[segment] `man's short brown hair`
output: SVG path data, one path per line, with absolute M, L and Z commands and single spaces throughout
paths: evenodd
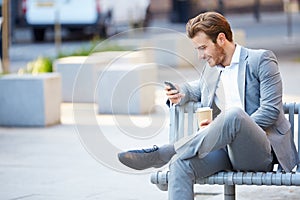
M 232 42 L 233 41 L 232 37 L 232 33 L 230 25 L 224 16 L 216 12 L 206 12 L 200 14 L 194 18 L 190 19 L 187 24 L 186 27 L 187 34 L 189 38 L 194 38 L 197 33 L 201 31 L 204 32 L 215 44 L 219 33 L 224 33 L 228 41 Z

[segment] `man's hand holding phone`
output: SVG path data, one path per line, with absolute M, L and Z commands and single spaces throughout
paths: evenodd
M 167 81 L 163 82 L 165 83 L 165 88 L 166 94 L 168 98 L 172 104 L 178 104 L 181 100 L 182 97 L 184 97 L 184 94 L 180 93 L 179 90 L 179 86 L 172 83 L 172 82 Z

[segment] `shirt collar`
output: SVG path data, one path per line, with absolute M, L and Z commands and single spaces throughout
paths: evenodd
M 237 44 L 236 43 L 236 47 L 231 61 L 230 66 L 233 64 L 239 63 L 240 54 L 241 50 L 241 46 Z
M 236 47 L 233 55 L 232 58 L 231 62 L 229 66 L 226 67 L 228 67 L 232 66 L 234 64 L 238 64 L 239 62 L 241 50 L 241 46 L 237 44 L 236 43 Z M 226 68 L 220 65 L 217 65 L 217 69 L 220 71 L 224 70 Z

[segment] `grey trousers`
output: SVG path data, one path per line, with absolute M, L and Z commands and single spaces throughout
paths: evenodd
M 220 171 L 226 170 L 255 171 L 271 171 L 273 167 L 273 158 L 271 146 L 265 132 L 251 119 L 249 115 L 239 108 L 231 108 L 225 112 L 221 113 L 210 125 L 200 130 L 194 135 L 186 139 L 185 138 L 175 144 L 176 155 L 172 159 L 170 165 L 170 172 L 168 189 L 169 191 L 169 200 L 194 200 L 194 195 L 193 186 L 196 179 L 208 176 Z

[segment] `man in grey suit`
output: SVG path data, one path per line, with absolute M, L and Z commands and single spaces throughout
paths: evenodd
M 194 200 L 193 187 L 196 178 L 208 176 L 223 170 L 252 171 L 272 171 L 274 163 L 279 163 L 283 170 L 287 172 L 291 171 L 298 162 L 298 158 L 295 146 L 291 136 L 290 125 L 283 113 L 282 94 L 282 83 L 276 58 L 272 51 L 247 49 L 237 44 L 233 41 L 231 28 L 227 20 L 220 14 L 213 12 L 205 12 L 188 21 L 186 28 L 188 34 L 198 52 L 199 59 L 205 59 L 207 63 L 199 80 L 183 84 L 172 89 L 166 85 L 166 92 L 170 104 L 183 104 L 189 101 L 199 101 L 203 107 L 211 107 L 213 111 L 213 121 L 202 120 L 199 131 L 191 137 L 180 140 L 174 144 L 170 144 L 159 147 L 155 146 L 151 149 L 135 150 L 124 152 L 118 154 L 119 160 L 125 165 L 134 169 L 140 170 L 152 167 L 160 167 L 167 163 L 171 160 L 169 182 L 169 200 Z

